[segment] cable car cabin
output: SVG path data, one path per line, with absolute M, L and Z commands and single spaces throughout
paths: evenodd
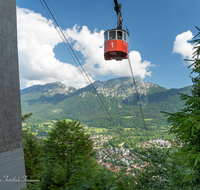
M 108 30 L 105 32 L 104 33 L 104 59 L 106 60 L 110 60 L 114 59 L 118 61 L 122 60 L 123 59 L 127 59 L 128 57 L 128 50 L 129 52 L 128 43 L 128 38 L 129 36 L 127 32 L 123 30 L 117 29 L 111 29 L 113 30 Z

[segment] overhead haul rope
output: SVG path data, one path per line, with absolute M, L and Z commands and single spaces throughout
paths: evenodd
M 47 0 L 50 6 L 53 11 L 59 22 L 62 27 L 63 29 L 64 27 L 62 23 L 54 9 L 49 0 Z M 79 60 L 83 61 L 81 55 L 80 57 L 80 53 L 76 51 L 75 53 L 77 53 L 77 55 L 79 58 Z M 85 80 L 88 84 L 91 84 L 90 80 L 89 82 L 88 82 L 84 75 L 83 75 L 81 71 L 80 71 L 83 76 Z M 82 65 L 84 69 L 85 69 L 87 73 L 89 73 L 85 65 Z M 66 36 L 67 34 L 68 40 L 70 38 L 66 31 L 65 30 Z M 93 89 L 90 85 L 91 92 Z M 71 51 L 70 54 L 72 57 Z M 69 50 L 67 46 L 68 52 Z M 76 62 L 77 68 L 78 66 Z M 99 100 L 97 99 L 96 99 L 97 101 Z M 105 110 L 103 109 L 102 109 L 103 111 Z M 100 104 L 99 101 L 98 103 Z
M 131 73 L 133 82 L 134 83 L 134 87 L 137 95 L 137 98 L 139 105 L 142 118 L 146 133 L 147 137 L 149 140 L 150 142 L 150 139 L 147 131 L 147 127 L 145 121 L 143 112 L 140 99 L 139 94 L 138 92 L 136 83 L 135 78 L 133 72 L 132 66 L 131 64 L 130 57 L 128 54 L 128 60 Z M 153 155 L 153 157 L 155 157 L 154 150 L 153 152 L 153 147 L 151 144 L 151 148 Z M 149 159 L 147 156 L 147 163 Z M 159 173 L 160 175 L 160 171 L 159 169 Z M 152 162 L 154 163 L 153 160 Z M 160 186 L 160 181 L 159 184 Z M 149 170 L 148 171 L 149 173 Z
M 45 1 L 46 0 L 43 0 L 43 1 L 51 15 L 53 19 L 56 23 L 60 31 L 60 32 L 57 30 L 57 31 L 59 34 L 64 43 L 74 60 L 76 64 L 77 64 L 74 58 L 66 45 L 66 43 L 64 42 L 66 41 L 68 44 L 70 48 L 78 62 L 90 83 L 95 91 L 95 92 L 99 98 L 104 107 L 114 124 L 116 128 L 117 128 L 116 124 L 109 112 L 100 96 L 99 95 L 97 91 L 89 77 L 79 60 L 73 49 L 70 44 L 60 27 L 58 23 L 48 6 Z M 144 115 L 142 109 L 140 100 L 139 95 L 136 84 L 132 68 L 129 56 L 128 55 L 128 59 L 130 68 L 133 81 L 135 89 L 137 96 L 138 102 L 139 104 L 142 117 L 142 119 L 147 133 L 147 129 L 146 124 L 144 119 Z M 62 26 L 63 26 L 61 22 L 58 17 L 49 1 L 49 0 L 48 1 L 51 7 L 56 15 Z M 88 84 L 88 82 L 82 72 L 81 73 L 86 81 Z M 46 9 L 45 10 L 49 17 L 50 17 Z M 46 8 L 43 5 L 41 1 L 41 0 L 40 1 L 41 3 L 44 8 Z M 148 132 L 147 134 L 148 138 L 149 138 Z M 62 35 L 62 37 L 60 33 L 61 31 Z M 68 38 L 70 37 L 67 34 Z M 63 40 L 63 36 L 64 38 Z
M 70 54 L 78 67 L 77 63 L 71 53 L 66 45 L 66 41 L 67 42 L 70 48 L 78 62 L 86 76 L 93 88 L 98 97 L 102 104 L 102 105 L 98 102 L 103 110 L 104 110 L 102 107 L 103 104 L 103 106 L 108 114 L 108 115 L 111 119 L 111 120 L 114 124 L 116 129 L 118 129 L 121 136 L 122 136 L 121 132 L 120 131 L 116 125 L 115 121 L 114 120 L 110 114 L 103 101 L 99 95 L 96 89 L 91 81 L 89 77 L 85 71 L 85 70 L 79 60 L 73 49 L 70 44 L 60 27 L 57 21 L 53 15 L 51 11 L 45 1 L 46 0 L 43 0 L 43 1 L 47 8 L 49 10 L 47 11 L 43 4 L 40 0 L 40 1 L 46 12 L 50 19 L 50 17 L 48 13 L 48 11 L 49 11 L 51 15 L 58 27 L 60 31 L 60 32 L 57 29 L 56 27 L 55 27 L 62 40 L 65 45 L 70 53 Z M 146 124 L 144 119 L 144 115 L 142 109 L 140 100 L 138 90 L 137 92 L 137 88 L 131 64 L 129 57 L 128 55 L 128 59 L 130 68 L 133 81 L 137 95 L 138 100 L 140 107 L 140 109 L 144 125 L 146 130 L 147 135 L 148 139 L 149 137 L 147 130 Z M 89 83 L 88 82 L 83 74 L 80 69 L 80 71 L 87 83 Z M 63 35 L 62 37 L 60 33 L 61 32 L 62 34 Z M 51 5 L 49 1 L 48 1 L 50 5 Z M 60 22 L 61 24 L 61 21 Z
M 43 4 L 41 0 L 40 1 L 41 3 L 49 17 L 51 18 L 48 13 L 49 10 L 50 15 L 51 13 L 51 15 L 56 24 L 60 31 L 61 32 L 59 32 L 56 27 L 56 29 L 60 36 L 63 41 L 63 42 L 67 48 L 66 43 L 67 42 L 71 50 L 75 57 L 82 69 L 86 76 L 93 88 L 98 97 L 102 104 L 102 106 L 100 103 L 101 109 L 103 104 L 103 107 L 106 111 L 108 115 L 106 116 L 109 116 L 115 127 L 119 132 L 121 136 L 122 136 L 122 135 L 115 122 L 105 105 L 102 99 L 99 95 L 97 91 L 89 77 L 79 60 L 76 54 L 70 44 L 63 32 L 54 16 L 50 9 L 45 1 L 46 0 L 43 0 L 44 3 L 46 7 L 47 7 L 48 11 L 47 11 Z M 74 60 L 76 64 L 77 64 L 74 58 L 71 53 L 70 53 Z M 85 78 L 84 76 L 84 79 L 86 80 L 87 84 L 88 82 Z M 70 50 L 67 47 L 68 51 Z M 61 35 L 62 33 L 62 37 Z
M 89 86 L 92 92 L 93 89 L 90 84 L 92 83 L 88 82 L 84 74 L 83 74 L 78 66 L 77 62 L 76 61 L 70 51 L 68 47 L 64 41 L 65 41 L 61 35 L 60 34 L 55 25 L 54 25 L 56 29 L 64 43 L 65 46 L 68 50 L 74 61 L 79 69 L 80 72 L 85 80 Z M 50 5 L 53 11 L 56 16 L 62 27 L 63 29 L 64 27 L 57 14 L 54 9 L 49 0 L 48 1 L 48 2 Z M 102 106 L 98 99 L 95 99 L 99 104 L 101 107 L 101 108 L 104 112 L 105 114 L 105 111 Z M 47 11 L 42 3 L 41 1 L 41 3 L 42 5 L 49 17 L 50 18 L 51 18 Z M 79 54 L 78 55 L 80 59 L 81 61 L 82 59 Z M 68 38 L 70 37 L 68 36 L 67 32 L 65 32 Z M 85 69 L 86 71 L 86 66 Z M 108 117 L 107 114 L 106 116 Z M 77 51 L 76 53 L 78 53 Z M 84 68 L 84 65 L 83 66 Z
M 147 130 L 147 127 L 145 121 L 143 112 L 140 99 L 139 94 L 138 92 L 136 83 L 135 78 L 133 72 L 132 65 L 131 64 L 130 57 L 128 54 L 128 60 L 131 73 L 133 82 L 134 83 L 134 87 L 137 95 L 137 99 L 139 104 L 141 114 L 143 122 L 146 132 L 148 139 L 150 140 Z
M 60 24 L 62 27 L 63 29 L 64 27 L 62 23 L 54 9 L 49 0 L 47 0 L 49 4 L 55 15 L 60 23 Z M 82 61 L 82 59 L 79 53 L 79 52 L 76 51 L 77 54 L 81 61 Z M 85 70 L 89 73 L 87 70 L 86 66 L 82 65 L 84 68 L 85 66 Z M 65 32 L 68 38 L 70 38 L 66 31 Z
M 71 46 L 66 38 L 64 34 L 60 28 L 57 21 L 55 20 L 55 17 L 54 17 L 47 4 L 46 4 L 46 2 L 43 0 L 47 8 L 48 8 L 49 11 L 51 14 L 59 29 L 61 30 L 61 33 L 63 34 L 63 36 L 61 36 L 60 32 L 57 30 L 57 28 L 55 27 L 61 38 L 62 39 L 66 47 L 67 47 L 67 48 L 70 53 L 70 55 L 73 57 L 73 60 L 74 60 L 77 66 L 78 67 L 77 63 L 76 62 L 70 51 L 69 51 L 69 48 L 66 46 L 66 43 L 65 42 L 64 39 L 67 41 L 68 44 L 73 52 L 77 60 L 78 60 L 78 62 L 81 67 L 83 71 L 86 75 L 90 83 L 92 85 L 92 87 L 89 85 L 92 91 L 92 87 L 93 87 L 94 90 L 95 90 L 95 92 L 102 103 L 102 104 L 98 101 L 98 99 L 96 99 L 100 106 L 101 106 L 101 108 L 104 112 L 105 113 L 105 110 L 107 111 L 108 115 L 106 115 L 109 118 L 108 115 L 110 116 L 112 122 L 113 121 L 114 124 L 116 129 L 117 129 L 122 138 L 122 134 L 121 132 L 120 129 L 118 129 L 118 127 L 116 126 L 116 123 L 114 122 L 114 120 L 105 106 L 103 100 L 100 97 L 99 94 L 97 93 L 96 89 L 92 83 L 87 74 L 83 68 L 83 67 L 80 62 L 79 59 L 77 59 L 77 56 L 75 55 L 75 52 L 73 50 Z M 61 24 L 62 27 L 64 28 L 61 21 L 60 20 L 56 13 L 54 10 L 50 2 L 49 2 L 49 0 L 48 1 L 53 11 L 54 11 L 55 14 Z M 51 18 L 50 15 L 48 14 L 48 12 L 42 3 L 41 0 L 40 1 L 50 19 Z M 85 80 L 88 83 L 88 82 L 82 72 L 81 72 L 80 67 L 79 69 Z M 114 150 L 114 153 L 116 157 L 117 157 L 116 151 Z M 104 105 L 104 107 L 102 107 L 102 104 Z M 69 36 L 67 35 L 69 39 Z M 79 55 L 79 58 L 81 59 Z M 67 34 L 67 32 L 65 32 Z M 103 108 L 105 108 L 105 110 Z M 63 38 L 64 37 L 64 39 Z M 111 144 L 109 143 L 109 144 Z M 85 67 L 86 68 L 86 67 Z

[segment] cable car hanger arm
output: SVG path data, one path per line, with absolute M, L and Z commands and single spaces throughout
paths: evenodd
M 121 30 L 122 30 L 122 24 L 123 18 L 121 12 L 121 5 L 120 3 L 119 5 L 117 0 L 114 0 L 115 6 L 114 8 L 116 12 L 118 17 L 117 28 Z

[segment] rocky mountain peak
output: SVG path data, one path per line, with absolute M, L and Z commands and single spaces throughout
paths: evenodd
M 131 77 L 121 77 L 119 78 L 111 79 L 103 82 L 99 81 L 94 82 L 93 84 L 95 87 L 97 91 L 97 92 L 102 93 L 107 97 L 107 96 L 118 97 L 128 97 L 135 93 L 136 93 L 135 90 L 133 81 Z M 158 85 L 147 82 L 143 82 L 140 78 L 136 78 L 135 80 L 139 94 L 143 94 L 145 95 L 152 89 L 150 88 L 155 88 L 159 87 Z
M 100 93 L 104 94 L 104 96 L 109 97 L 107 96 L 115 97 L 119 97 L 126 98 L 134 96 L 135 92 L 136 93 L 133 81 L 131 77 L 118 77 L 120 78 L 116 78 L 105 81 L 95 81 L 93 84 L 97 92 Z M 140 78 L 136 78 L 135 81 L 136 81 L 137 89 L 140 95 L 145 95 L 149 94 L 153 92 L 165 91 L 166 89 L 162 87 L 159 86 L 159 85 L 147 82 L 143 82 Z M 89 85 L 85 87 L 76 92 L 83 98 L 87 96 L 87 94 L 90 94 L 92 88 L 89 88 Z
M 66 86 L 62 83 L 58 81 L 53 83 L 48 83 L 44 85 L 37 85 L 21 90 L 21 94 L 37 92 L 41 92 L 45 94 L 47 96 L 54 96 L 56 94 L 61 94 L 68 95 L 68 94 L 73 92 L 77 90 L 76 89 L 70 86 Z
M 107 97 L 109 96 L 112 97 L 119 97 L 126 98 L 134 96 L 136 92 L 135 90 L 133 81 L 131 77 L 118 77 L 120 78 L 116 78 L 105 81 L 95 81 L 93 84 L 96 89 L 98 93 L 100 93 Z M 42 92 L 45 96 L 50 97 L 55 96 L 53 95 L 59 94 L 68 95 L 75 92 L 75 94 L 77 94 L 83 98 L 87 96 L 87 95 L 91 93 L 91 90 L 90 85 L 87 86 L 78 90 L 70 86 L 66 86 L 62 83 L 57 81 L 57 82 L 45 84 L 46 85 L 37 85 L 21 90 L 21 94 L 28 93 Z M 156 92 L 165 90 L 165 88 L 161 87 L 156 84 L 154 84 L 147 82 L 143 82 L 140 78 L 136 78 L 135 81 L 136 81 L 137 89 L 140 95 L 146 95 L 152 92 Z

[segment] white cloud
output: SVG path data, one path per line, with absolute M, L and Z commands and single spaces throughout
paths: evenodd
M 87 85 L 79 71 L 79 69 L 74 66 L 67 63 L 60 62 L 57 58 L 56 60 L 53 50 L 57 44 L 61 43 L 61 39 L 54 27 L 53 23 L 45 18 L 40 14 L 34 12 L 27 9 L 17 8 L 18 39 L 19 64 L 20 70 L 20 75 L 21 85 L 30 86 L 37 84 L 44 84 L 52 82 L 60 81 L 66 85 L 76 87 L 81 87 Z
M 111 61 L 105 61 L 104 58 L 104 51 L 103 47 L 104 39 L 103 35 L 104 31 L 102 29 L 99 33 L 96 29 L 95 31 L 91 33 L 91 31 L 86 27 L 88 26 L 83 26 L 81 29 L 75 25 L 72 29 L 67 29 L 66 31 L 69 36 L 70 36 L 71 40 L 69 41 L 73 42 L 73 45 L 74 49 L 81 52 L 85 59 L 85 65 L 90 74 L 94 77 L 95 76 L 110 75 L 108 74 L 119 76 L 130 76 L 130 70 L 128 64 L 128 60 L 118 61 L 113 60 Z M 142 59 L 140 53 L 136 51 L 131 51 L 129 55 L 130 55 L 130 58 L 134 72 L 135 75 L 144 79 L 146 75 L 151 75 L 151 72 L 147 71 L 149 67 L 154 66 L 148 61 L 143 61 L 142 63 Z
M 188 42 L 190 40 L 194 37 L 193 36 L 192 32 L 188 30 L 187 32 L 184 32 L 176 36 L 174 43 L 173 49 L 173 53 L 176 53 L 181 54 L 183 59 L 191 59 L 192 57 L 193 49 L 193 45 Z
M 25 85 L 26 87 L 37 84 L 44 84 L 59 81 L 68 86 L 72 86 L 78 88 L 85 86 L 87 84 L 80 73 L 78 68 L 68 63 L 64 63 L 55 58 L 54 49 L 57 44 L 62 43 L 62 41 L 55 28 L 51 20 L 46 19 L 42 15 L 29 10 L 21 8 L 17 8 L 18 39 L 19 62 L 20 70 L 20 75 L 21 85 Z M 85 60 L 85 65 L 91 77 L 107 75 L 126 76 L 130 76 L 130 71 L 127 60 L 119 61 L 105 61 L 103 56 L 104 52 L 103 46 L 104 42 L 103 36 L 104 30 L 98 31 L 96 30 L 92 32 L 84 25 L 81 29 L 75 25 L 72 29 L 65 29 L 70 37 L 70 41 L 73 45 L 74 49 L 81 52 Z M 130 57 L 135 76 L 143 78 L 147 75 L 152 75 L 148 70 L 149 67 L 154 66 L 148 61 L 143 61 L 139 52 L 135 51 L 130 51 Z
M 152 62 L 147 61 L 143 61 L 142 63 L 142 59 L 140 53 L 137 51 L 131 51 L 129 54 L 133 70 L 134 74 L 137 76 L 141 77 L 142 79 L 145 78 L 146 75 L 151 76 L 151 71 L 148 71 L 148 68 L 153 66 L 155 66 L 150 63 Z

